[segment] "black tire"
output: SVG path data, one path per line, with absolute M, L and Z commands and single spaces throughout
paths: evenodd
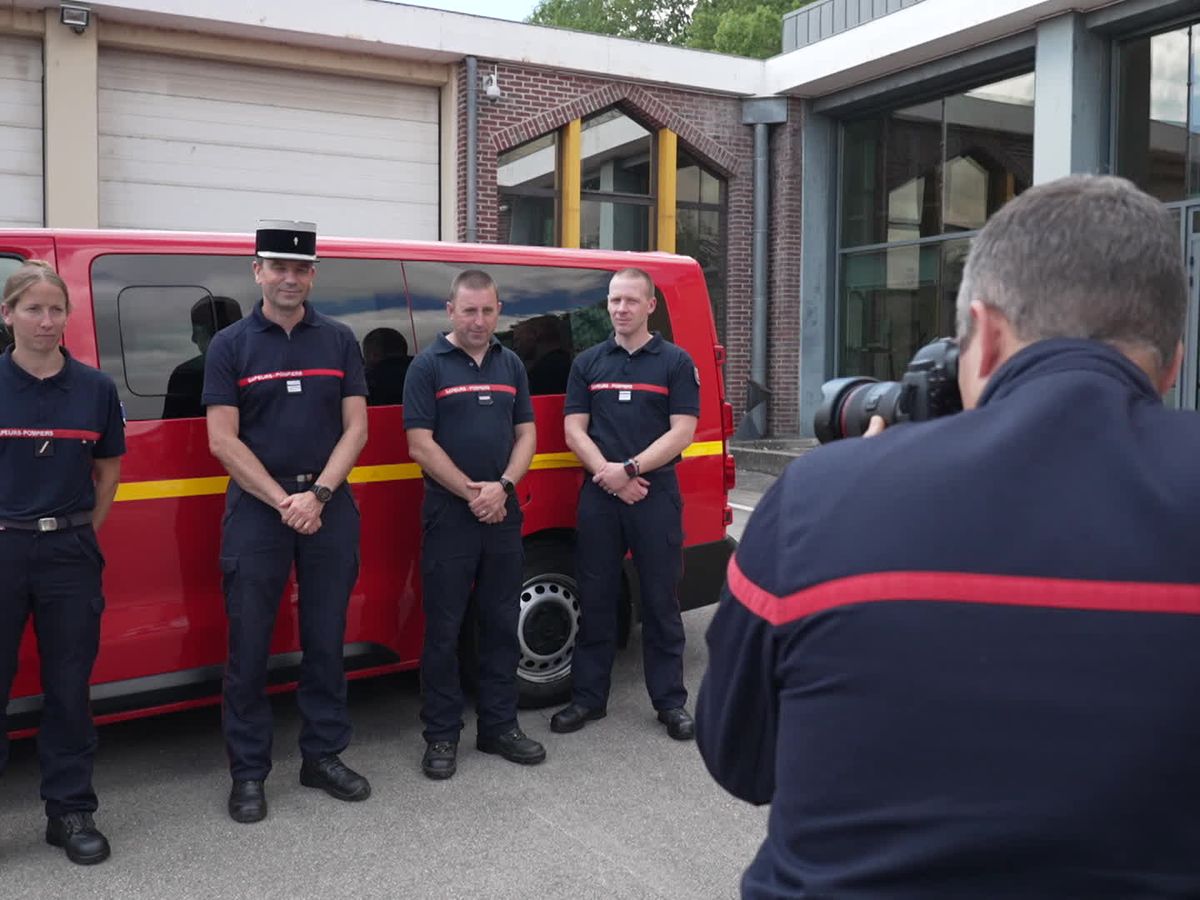
M 569 702 L 571 695 L 571 662 L 580 619 L 580 609 L 574 567 L 573 548 L 568 540 L 534 540 L 527 544 L 518 625 L 518 635 L 521 653 L 517 674 L 520 707 L 537 708 Z

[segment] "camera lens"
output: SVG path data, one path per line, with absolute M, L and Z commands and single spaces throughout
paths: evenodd
M 821 444 L 847 437 L 861 436 L 867 428 L 872 416 L 881 414 L 888 423 L 896 421 L 897 406 L 904 390 L 899 382 L 884 382 L 864 377 L 848 377 L 830 380 L 822 386 L 823 400 L 814 417 L 814 432 Z

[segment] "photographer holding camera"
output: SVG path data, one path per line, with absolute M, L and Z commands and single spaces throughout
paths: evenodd
M 1031 188 L 996 214 L 973 242 L 958 298 L 957 380 L 966 411 L 819 448 L 793 464 L 761 501 L 729 570 L 724 594 L 708 632 L 710 658 L 697 705 L 697 739 L 708 769 L 729 792 L 753 804 L 771 804 L 768 836 L 741 883 L 744 897 L 935 898 L 1200 897 L 1200 556 L 1194 547 L 1200 519 L 1200 416 L 1164 409 L 1160 399 L 1179 371 L 1187 291 L 1176 226 L 1160 204 L 1120 178 L 1078 176 Z

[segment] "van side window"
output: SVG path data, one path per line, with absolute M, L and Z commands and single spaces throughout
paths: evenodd
M 519 355 L 526 365 L 532 395 L 564 394 L 571 362 L 581 352 L 606 339 L 613 332 L 607 311 L 607 289 L 613 273 L 607 270 L 562 267 L 426 262 L 407 262 L 404 268 L 412 306 L 418 349 L 423 349 L 450 327 L 445 306 L 451 282 L 459 272 L 476 267 L 489 273 L 497 284 L 502 307 L 496 338 Z M 670 321 L 660 293 L 659 304 L 651 320 L 651 328 L 671 337 Z
M 200 417 L 205 413 L 200 403 L 205 353 L 215 333 L 250 314 L 262 295 L 254 281 L 250 259 L 244 256 L 113 254 L 96 258 L 92 268 L 92 284 L 101 368 L 115 380 L 129 420 Z M 318 311 L 348 323 L 364 348 L 382 343 L 394 351 L 410 342 L 411 332 L 400 263 L 383 260 L 326 259 L 320 262 L 310 300 Z M 400 395 L 388 379 L 376 380 L 383 386 L 376 396 L 398 404 Z
M 0 254 L 0 291 L 9 277 L 24 263 L 25 259 L 14 254 Z M 12 337 L 2 320 L 0 320 L 0 354 L 14 341 Z

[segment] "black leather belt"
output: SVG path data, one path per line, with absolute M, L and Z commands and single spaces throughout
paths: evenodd
M 33 520 L 12 520 L 0 519 L 0 530 L 17 530 L 43 532 L 53 532 L 66 529 L 80 527 L 92 524 L 92 511 L 85 511 L 57 517 L 44 517 Z
M 282 475 L 272 476 L 278 481 L 284 481 L 295 482 L 299 484 L 307 484 L 315 481 L 317 475 L 309 473 L 308 474 L 288 475 Z

